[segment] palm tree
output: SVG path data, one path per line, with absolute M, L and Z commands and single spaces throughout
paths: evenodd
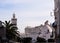
M 17 27 L 13 27 L 13 25 L 10 21 L 6 21 L 2 23 L 4 24 L 4 26 L 6 29 L 6 37 L 10 40 L 15 40 L 15 36 L 20 34 L 17 32 L 18 27 L 17 29 Z

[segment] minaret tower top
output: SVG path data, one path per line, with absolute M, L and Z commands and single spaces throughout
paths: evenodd
M 16 28 L 17 25 L 17 18 L 15 17 L 15 13 L 13 13 L 13 16 L 11 20 L 11 23 L 15 25 Z
M 13 18 L 15 18 L 15 12 L 13 15 Z
M 15 13 L 13 13 L 13 18 L 15 18 Z

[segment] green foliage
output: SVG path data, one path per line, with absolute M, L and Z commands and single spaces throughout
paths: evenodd
M 3 23 L 3 24 L 6 30 L 6 36 L 9 40 L 13 40 L 16 41 L 18 39 L 16 37 L 18 36 L 15 36 L 20 34 L 17 32 L 18 28 L 17 27 L 13 27 L 13 25 L 10 21 L 6 21 L 4 22 Z
M 21 42 L 21 38 L 19 37 L 17 37 L 17 42 Z
M 60 35 L 59 35 L 56 37 L 60 39 Z
M 43 43 L 41 42 L 45 42 L 47 41 L 43 38 L 39 37 L 37 37 L 37 42 Z
M 32 38 L 30 37 L 26 37 L 22 39 L 22 42 L 25 43 L 31 43 Z
M 48 42 L 55 42 L 55 40 L 53 39 L 48 39 Z
M 52 25 L 52 27 L 57 28 L 57 25 L 55 21 Z

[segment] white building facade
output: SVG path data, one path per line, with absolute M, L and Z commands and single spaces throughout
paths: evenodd
M 25 29 L 25 33 L 26 37 L 32 37 L 33 40 L 36 40 L 37 37 L 39 37 L 43 38 L 47 40 L 50 39 L 52 34 L 52 30 L 54 33 L 54 30 L 52 26 L 51 26 L 47 23 L 44 24 L 46 25 L 42 25 L 34 27 L 26 27 Z M 55 34 L 54 37 L 51 38 L 54 38 L 55 38 Z

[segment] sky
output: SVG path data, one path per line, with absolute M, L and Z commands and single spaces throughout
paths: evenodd
M 32 27 L 41 25 L 42 24 L 47 20 L 49 20 L 50 23 L 53 23 L 54 21 L 54 17 L 53 13 L 54 7 L 54 1 L 52 0 L 0 0 L 0 20 L 3 21 L 7 20 L 7 21 L 11 20 L 13 13 L 15 13 L 16 14 L 17 22 L 18 27 L 20 32 L 23 33 L 24 33 L 24 28 L 28 26 L 32 26 Z M 52 13 L 51 14 L 51 12 L 52 12 Z M 52 16 L 51 17 L 51 15 L 52 15 Z

